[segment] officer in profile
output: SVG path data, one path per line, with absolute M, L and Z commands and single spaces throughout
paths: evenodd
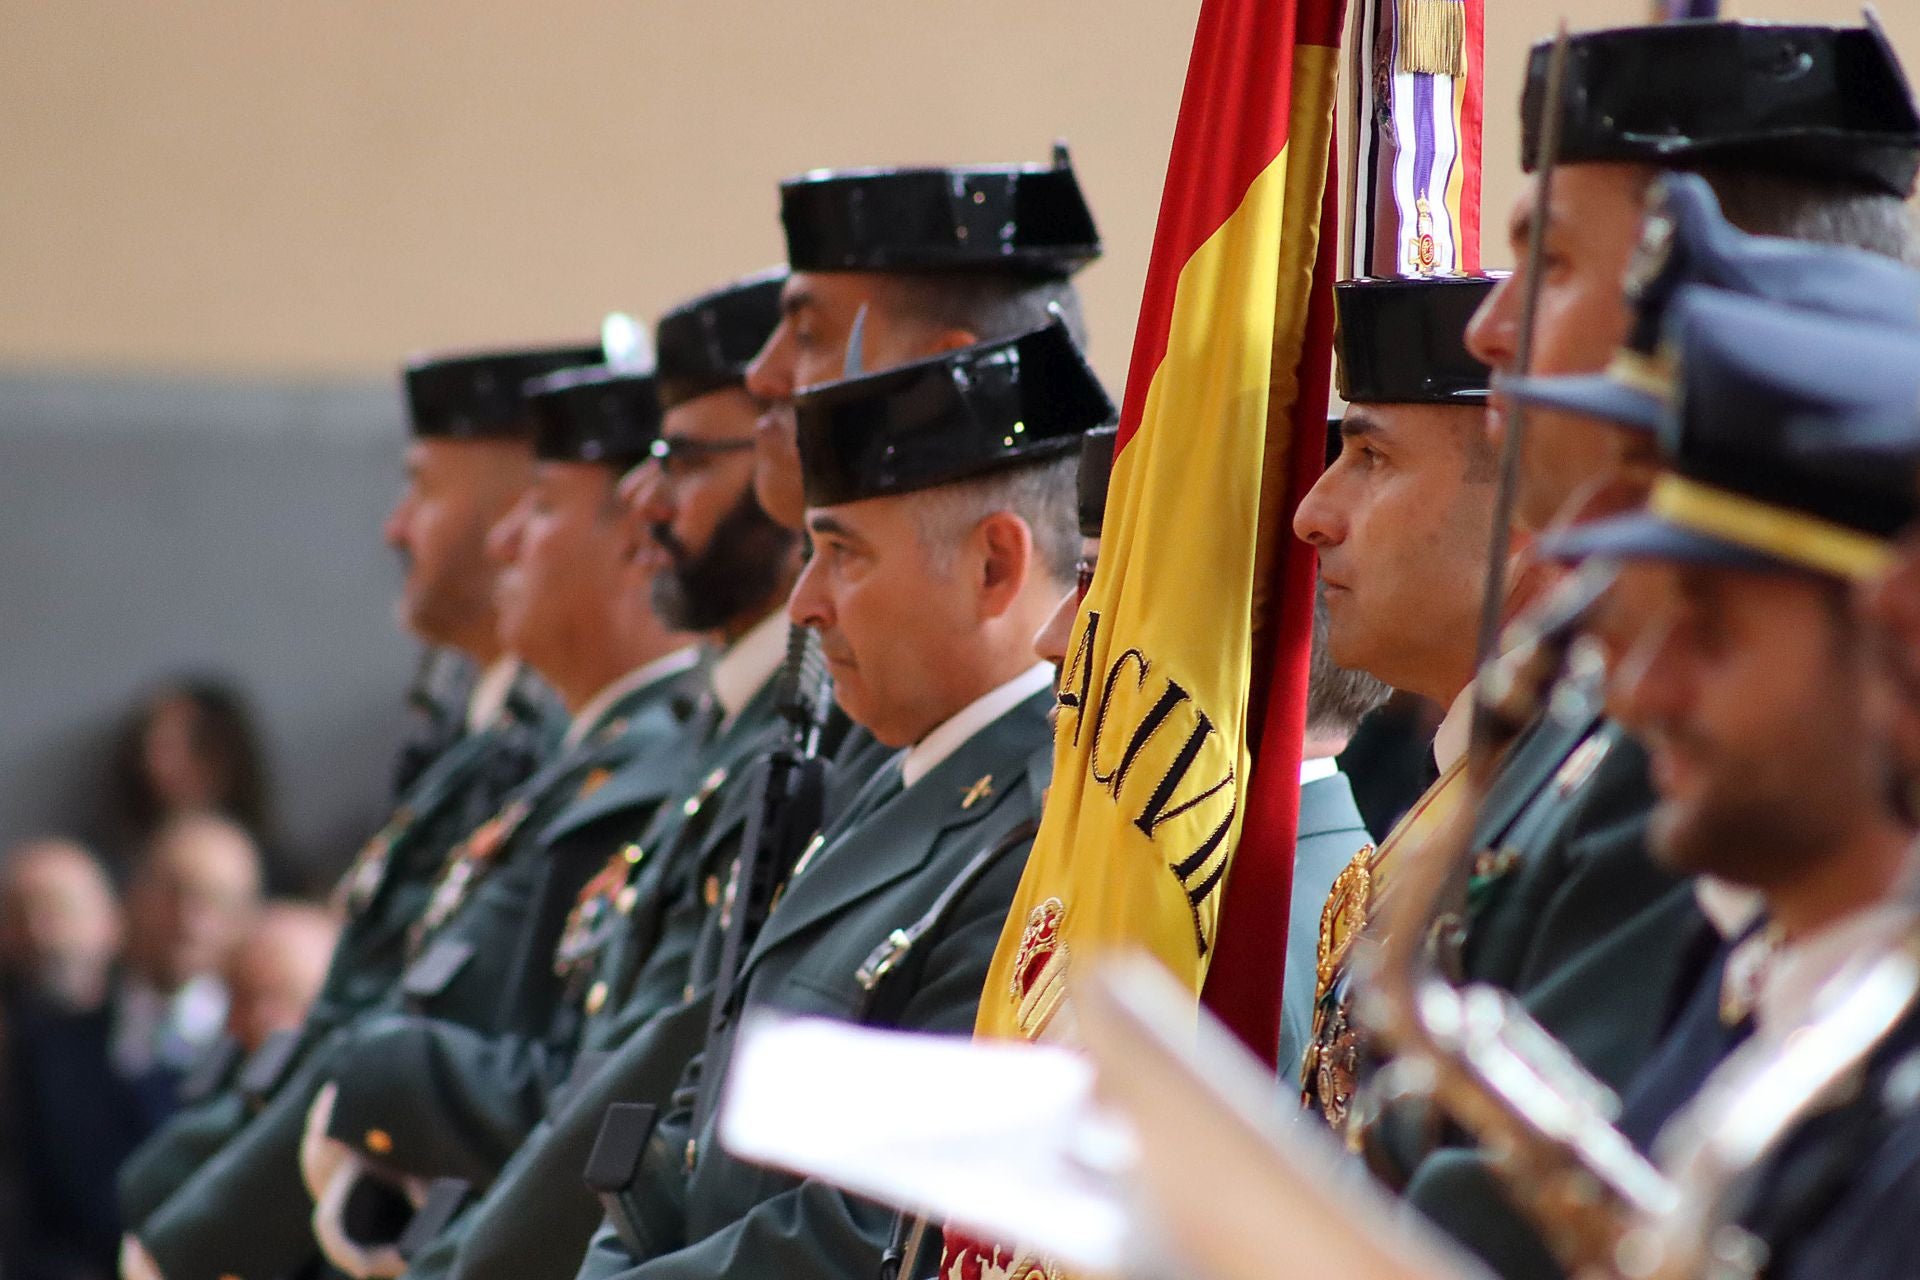
M 408 960 L 407 938 L 453 845 L 497 810 L 558 742 L 565 720 L 546 685 L 507 652 L 500 637 L 495 587 L 499 567 L 485 554 L 487 532 L 519 501 L 532 477 L 532 426 L 520 388 L 527 378 L 599 358 L 599 347 L 584 345 L 419 357 L 402 371 L 411 439 L 406 452 L 406 484 L 383 529 L 385 540 L 400 557 L 406 575 L 397 608 L 402 626 L 425 643 L 464 654 L 480 672 L 464 704 L 458 733 L 410 783 L 386 824 L 368 840 L 351 864 L 336 894 L 346 918 L 322 989 L 297 1033 L 270 1036 L 249 1059 L 143 1145 L 121 1169 L 119 1187 L 122 1221 L 135 1229 L 274 1097 L 299 1061 L 334 1029 L 389 995 Z
M 991 339 L 1006 338 L 1044 325 L 1057 311 L 1078 343 L 1085 344 L 1080 299 L 1072 277 L 1102 254 L 1098 231 L 1064 147 L 1058 147 L 1051 165 L 814 170 L 781 183 L 780 196 L 790 275 L 782 293 L 782 319 L 748 373 L 747 389 L 766 404 L 757 426 L 756 489 L 773 517 L 798 529 L 804 507 L 792 403 L 798 391 L 844 376 L 848 340 L 859 327 L 862 369 L 880 369 Z
M 1518 374 L 1521 300 L 1531 286 L 1526 255 L 1533 223 L 1544 218 L 1544 269 L 1531 351 L 1534 374 L 1593 374 L 1609 367 L 1632 325 L 1625 289 L 1650 186 L 1663 169 L 1696 172 L 1712 186 L 1730 221 L 1744 230 L 1913 257 L 1915 241 L 1906 200 L 1920 162 L 1920 120 L 1905 76 L 1878 28 L 1690 20 L 1579 33 L 1568 40 L 1563 112 L 1549 206 L 1540 207 L 1538 177 L 1518 199 L 1508 228 L 1518 269 L 1493 292 L 1468 331 L 1468 346 L 1503 378 Z M 1647 855 L 1645 829 L 1652 793 L 1641 748 L 1596 702 L 1569 718 L 1538 717 L 1505 749 L 1490 787 L 1514 816 L 1504 841 L 1481 841 L 1459 961 L 1464 975 L 1516 993 L 1605 1081 L 1618 1087 L 1638 1068 L 1659 1032 L 1657 1002 L 1642 998 L 1677 981 L 1696 960 L 1685 945 L 1700 922 L 1690 891 Z M 1543 406 L 1528 412 L 1514 502 L 1518 528 L 1529 532 L 1637 505 L 1658 460 L 1649 436 L 1614 431 Z M 1370 1145 L 1372 1161 L 1413 1203 L 1507 1276 L 1551 1275 L 1550 1265 L 1496 1188 L 1483 1159 L 1403 1112 Z M 1542 43 L 1531 54 L 1522 104 L 1522 164 L 1530 172 L 1539 168 L 1551 46 Z M 1535 565 L 1515 574 L 1523 592 L 1554 573 Z M 1497 386 L 1489 421 L 1498 439 L 1508 412 Z
M 648 667 L 681 641 L 665 628 L 623 629 L 617 587 L 626 570 L 616 492 L 618 459 L 643 453 L 647 439 L 611 441 L 542 420 L 534 424 L 535 484 L 489 533 L 490 550 L 505 570 L 497 597 L 503 642 L 546 677 L 567 704 L 572 720 L 555 755 L 450 850 L 418 915 L 406 932 L 407 965 L 395 989 L 328 1033 L 245 1128 L 136 1229 L 132 1261 L 176 1277 L 273 1276 L 297 1266 L 313 1247 L 317 1199 L 356 1192 L 349 1161 L 325 1144 L 332 1091 L 325 1089 L 342 1053 L 372 1020 L 397 1014 L 453 1022 L 490 1034 L 507 1034 L 547 1017 L 560 989 L 550 958 L 566 909 L 601 859 L 549 856 L 542 833 L 599 788 L 617 767 L 650 752 L 672 757 L 682 710 L 674 695 L 687 661 L 662 678 Z M 379 1239 L 378 1222 L 405 1210 L 396 1195 L 393 1210 L 367 1209 L 360 1237 Z M 367 1134 L 369 1149 L 395 1140 Z
M 1461 804 L 1480 588 L 1492 525 L 1496 460 L 1482 426 L 1489 372 L 1463 346 L 1466 323 L 1494 285 L 1486 276 L 1424 279 L 1361 279 L 1336 284 L 1339 389 L 1349 408 L 1340 423 L 1341 453 L 1298 505 L 1293 530 L 1317 550 L 1331 660 L 1449 708 L 1432 745 L 1437 779 L 1381 844 L 1363 849 L 1334 877 L 1306 936 L 1316 939 L 1312 1028 L 1303 1058 L 1292 1063 L 1308 1102 L 1337 1130 L 1345 1130 L 1361 1060 L 1349 962 L 1353 940 L 1373 911 L 1399 857 L 1419 844 Z
M 1071 579 L 1075 557 L 1074 468 L 1080 434 L 1114 412 L 1061 324 L 1016 336 L 803 392 L 796 404 L 808 527 L 816 549 L 788 604 L 793 621 L 818 631 L 839 706 L 893 753 L 804 853 L 747 954 L 736 984 L 716 994 L 726 1016 L 648 1140 L 640 1173 L 587 1254 L 582 1275 L 871 1275 L 890 1231 L 891 1215 L 816 1182 L 780 1177 L 733 1158 L 714 1142 L 712 1124 L 740 1018 L 757 1007 L 779 1008 L 916 1031 L 970 1031 L 988 966 L 1035 830 L 1051 761 L 1052 667 L 1034 662 L 1031 638 Z
M 562 827 L 549 828 L 550 843 L 592 850 L 604 863 L 572 904 L 551 961 L 564 980 L 564 993 L 542 1034 L 462 1050 L 458 1031 L 442 1027 L 419 1055 L 445 1117 L 379 1160 L 415 1178 L 457 1179 L 464 1192 L 443 1188 L 408 1228 L 410 1275 L 571 1276 L 602 1211 L 580 1177 L 610 1101 L 663 1103 L 704 1034 L 708 1007 L 695 956 L 746 820 L 744 801 L 756 795 L 751 765 L 776 731 L 771 680 L 785 628 L 779 609 L 797 567 L 795 535 L 769 520 L 753 498 L 750 441 L 757 404 L 741 389 L 745 367 L 777 323 L 781 271 L 729 283 L 672 308 L 656 326 L 660 439 L 622 482 L 628 556 L 655 588 L 638 600 L 706 635 L 715 654 L 674 769 L 632 766 L 615 775 Z M 362 1056 L 360 1121 L 335 1127 L 342 1139 L 360 1145 L 366 1130 L 401 1120 L 412 1104 L 383 1066 L 402 1045 L 369 1041 Z

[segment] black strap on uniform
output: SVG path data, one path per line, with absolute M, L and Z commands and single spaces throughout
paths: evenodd
M 1020 824 L 996 842 L 977 852 L 922 916 L 907 928 L 893 930 L 885 940 L 873 949 L 854 976 L 863 994 L 852 1015 L 855 1021 L 864 1022 L 871 1011 L 879 990 L 890 974 L 896 972 L 921 940 L 941 925 L 959 901 L 1005 853 L 1034 838 L 1039 826 L 1037 820 L 1029 820 Z
M 788 733 L 768 755 L 761 791 L 749 813 L 734 874 L 735 888 L 714 987 L 716 995 L 709 1017 L 707 1043 L 712 1043 L 730 1017 L 731 995 L 750 948 L 806 844 L 820 826 L 826 786 L 825 762 L 820 753 L 820 740 L 831 704 L 831 694 L 817 638 L 809 628 L 790 628 L 786 657 L 775 675 L 774 706 Z
M 618 1102 L 609 1105 L 583 1173 L 584 1182 L 595 1194 L 624 1245 L 636 1259 L 649 1257 L 648 1234 L 641 1225 L 641 1215 L 633 1192 L 660 1112 L 654 1105 Z
M 473 1188 L 467 1180 L 454 1177 L 439 1177 L 430 1182 L 423 1204 L 414 1212 L 394 1246 L 402 1259 L 410 1263 L 429 1245 L 443 1234 L 470 1200 Z

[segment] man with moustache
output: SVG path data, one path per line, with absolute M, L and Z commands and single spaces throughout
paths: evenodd
M 1074 274 L 1101 255 L 1100 238 L 1064 147 L 1057 148 L 1051 165 L 818 170 L 784 181 L 779 192 L 790 274 L 783 290 L 781 321 L 748 372 L 747 389 L 766 405 L 756 429 L 756 487 L 765 510 L 788 527 L 800 528 L 804 504 L 792 404 L 798 391 L 845 376 L 848 341 L 859 323 L 863 369 L 880 369 L 987 340 L 1009 337 L 1044 325 L 1056 310 L 1082 345 L 1085 338 Z
M 680 728 L 672 693 L 691 656 L 677 656 L 666 675 L 648 666 L 681 644 L 677 636 L 656 624 L 624 628 L 619 593 L 627 568 L 615 489 L 619 459 L 640 457 L 649 439 L 630 420 L 582 431 L 548 418 L 535 422 L 536 471 L 532 487 L 489 534 L 489 549 L 505 566 L 497 595 L 503 644 L 545 675 L 574 715 L 559 750 L 494 815 L 467 834 L 450 852 L 422 910 L 407 931 L 408 965 L 396 989 L 328 1035 L 244 1130 L 139 1227 L 129 1250 L 130 1270 L 182 1277 L 274 1276 L 295 1268 L 312 1249 L 313 1229 L 336 1214 L 335 1198 L 369 1185 L 349 1176 L 341 1153 L 320 1141 L 331 1096 L 314 1105 L 342 1052 L 373 1019 L 400 1013 L 450 1021 L 498 1035 L 539 1022 L 560 994 L 550 955 L 568 905 L 598 863 L 546 847 L 542 832 L 601 785 L 612 770 L 649 752 L 669 759 Z M 356 1191 L 359 1226 L 388 1215 Z M 392 1141 L 368 1134 L 370 1149 Z
M 1612 361 L 1630 326 L 1622 281 L 1640 231 L 1649 185 L 1661 169 L 1697 170 L 1716 191 L 1729 219 L 1745 229 L 1911 257 L 1916 243 L 1904 200 L 1920 160 L 1920 126 L 1903 73 L 1876 30 L 1711 21 L 1594 31 L 1570 39 L 1566 115 L 1548 210 L 1537 209 L 1538 181 L 1522 195 L 1509 228 L 1517 257 L 1524 259 L 1534 217 L 1547 218 L 1532 370 L 1545 374 L 1597 372 L 1611 364 L 1627 378 L 1644 381 L 1644 363 Z M 1669 983 L 1698 918 L 1689 889 L 1659 890 L 1667 876 L 1644 853 L 1643 819 L 1651 800 L 1640 748 L 1594 704 L 1583 714 L 1536 721 L 1507 751 L 1492 785 L 1524 810 L 1511 839 L 1482 845 L 1461 961 L 1465 977 L 1513 990 L 1607 1083 L 1621 1085 L 1647 1054 L 1658 1025 L 1640 992 Z M 1518 526 L 1534 531 L 1638 504 L 1653 468 L 1651 436 L 1619 432 L 1546 406 L 1529 412 L 1515 501 Z M 1456 1148 L 1427 1156 L 1436 1135 L 1396 1123 L 1381 1130 L 1372 1155 L 1415 1203 L 1508 1275 L 1546 1274 L 1544 1259 L 1507 1213 L 1479 1156 Z M 1515 372 L 1520 301 L 1528 287 L 1525 267 L 1497 288 L 1468 331 L 1469 348 L 1505 375 Z M 1523 162 L 1536 165 L 1549 48 L 1534 49 L 1524 101 Z M 1503 404 L 1496 395 L 1492 421 L 1500 429 Z
M 1323 599 L 1316 602 L 1309 663 L 1306 732 L 1301 773 L 1301 796 L 1293 866 L 1292 911 L 1289 925 L 1278 1061 L 1292 1069 L 1301 1061 L 1308 1044 L 1314 1013 L 1317 934 L 1322 907 L 1336 877 L 1370 838 L 1348 780 L 1336 760 L 1362 718 L 1385 700 L 1388 687 L 1369 675 L 1336 667 L 1329 653 L 1329 620 Z M 1035 652 L 1058 672 L 1065 663 L 1074 621 L 1097 566 L 1118 428 L 1106 425 L 1085 433 L 1077 475 L 1078 509 L 1081 539 L 1075 589 L 1065 593 L 1035 638 Z
M 877 1268 L 892 1216 L 819 1183 L 786 1177 L 737 1161 L 716 1145 L 712 1125 L 737 1027 L 755 1008 L 777 1008 L 912 1030 L 959 1032 L 972 1028 L 983 979 L 1034 832 L 1050 765 L 1051 668 L 1033 662 L 1032 637 L 1069 579 L 1075 552 L 1071 468 L 1079 434 L 1114 412 L 1061 325 L 804 392 L 795 406 L 814 554 L 792 594 L 790 617 L 818 631 L 841 709 L 897 753 L 832 820 L 795 868 L 731 987 L 717 994 L 725 1017 L 651 1134 L 612 1231 L 602 1228 L 583 1265 L 582 1276 L 869 1275 Z
M 407 937 L 453 844 L 502 805 L 557 742 L 564 727 L 550 693 L 501 644 L 494 593 L 497 568 L 486 556 L 486 533 L 520 498 L 532 477 L 531 432 L 519 386 L 526 378 L 596 358 L 597 347 L 582 346 L 423 357 L 408 364 L 403 376 L 413 437 L 406 454 L 406 485 L 384 527 L 385 540 L 400 556 L 407 574 L 398 607 L 401 624 L 422 642 L 463 654 L 481 670 L 464 711 L 464 731 L 407 787 L 390 819 L 359 853 L 341 883 L 339 898 L 346 917 L 323 988 L 297 1034 L 271 1037 L 221 1089 L 188 1108 L 138 1150 L 120 1171 L 119 1186 L 122 1220 L 135 1228 L 271 1099 L 299 1059 L 331 1031 L 388 994 L 408 962 Z
M 554 956 L 567 990 L 543 1037 L 511 1045 L 468 1070 L 433 1073 L 461 1120 L 406 1144 L 409 1175 L 460 1178 L 468 1194 L 425 1212 L 411 1235 L 410 1275 L 571 1277 L 602 1210 L 580 1177 L 610 1101 L 663 1103 L 705 1031 L 709 1007 L 697 953 L 758 790 L 752 759 L 766 752 L 776 728 L 769 679 L 780 653 L 764 637 L 783 638 L 778 608 L 797 568 L 797 539 L 758 510 L 751 486 L 750 432 L 759 405 L 741 389 L 743 370 L 777 323 L 781 272 L 738 281 L 678 306 L 659 321 L 657 382 L 664 413 L 661 441 L 622 486 L 638 562 L 655 575 L 654 604 L 681 626 L 707 635 L 722 652 L 711 672 L 707 709 L 685 740 L 674 792 L 650 822 L 633 798 L 658 781 L 629 770 L 612 778 L 556 839 L 598 848 L 607 862 L 574 903 Z M 367 1057 L 368 1109 L 341 1134 L 349 1140 L 369 1122 L 404 1114 L 405 1098 L 384 1087 L 383 1049 Z

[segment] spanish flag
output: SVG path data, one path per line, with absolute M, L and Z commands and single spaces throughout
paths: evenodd
M 1061 685 L 1053 786 L 1033 852 L 990 970 L 976 1028 L 985 1037 L 1071 1036 L 1071 1016 L 1062 1014 L 1068 968 L 1111 949 L 1149 949 L 1271 1063 L 1276 1050 L 1295 823 L 1313 573 L 1311 551 L 1290 535 L 1292 509 L 1322 466 L 1332 330 L 1332 146 L 1342 0 L 1203 0 L 1171 155 L 1125 396 L 1098 570 L 1079 615 Z

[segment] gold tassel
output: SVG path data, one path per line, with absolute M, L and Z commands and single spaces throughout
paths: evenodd
M 1463 0 L 1398 0 L 1398 69 L 1401 73 L 1443 75 L 1459 77 L 1466 75 L 1465 18 Z

